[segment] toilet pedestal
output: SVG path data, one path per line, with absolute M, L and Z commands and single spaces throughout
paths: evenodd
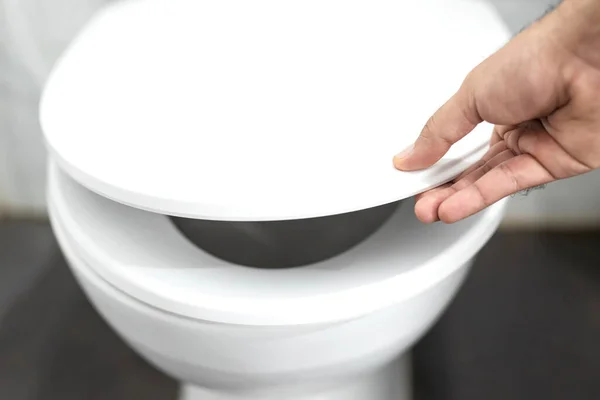
M 330 385 L 324 385 L 320 387 L 308 387 L 301 385 L 291 388 L 283 388 L 279 390 L 270 389 L 268 394 L 243 392 L 244 393 L 229 393 L 217 392 L 196 386 L 184 384 L 181 389 L 179 400 L 244 400 L 248 399 L 261 400 L 366 400 L 412 400 L 410 356 L 405 355 L 391 364 L 365 376 L 355 378 L 346 382 L 341 382 Z

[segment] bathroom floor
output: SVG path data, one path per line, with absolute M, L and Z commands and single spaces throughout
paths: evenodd
M 449 309 L 426 337 L 417 346 L 414 353 L 417 400 L 561 400 L 566 399 L 593 400 L 600 398 L 600 232 L 567 233 L 501 232 L 496 235 L 482 253 L 464 287 Z M 99 317 L 87 301 L 68 270 L 47 224 L 42 222 L 7 221 L 0 223 L 0 398 L 8 400 L 132 400 L 176 400 L 177 383 L 151 367 L 128 348 Z

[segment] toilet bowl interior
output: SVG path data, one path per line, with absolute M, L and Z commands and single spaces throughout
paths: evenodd
M 399 202 L 389 204 L 364 210 L 324 217 L 281 221 L 237 222 L 204 220 L 170 217 L 174 224 L 189 240 L 200 248 L 217 257 L 235 264 L 261 268 L 286 268 L 302 266 L 326 260 L 347 251 L 367 238 L 385 223 L 397 209 Z
M 217 258 L 190 242 L 166 216 L 129 207 L 94 193 L 80 185 L 51 163 L 48 196 L 51 220 L 81 259 L 101 278 L 138 300 L 177 314 L 214 321 L 271 325 L 285 323 L 317 323 L 342 318 L 352 318 L 417 294 L 443 280 L 470 259 L 494 232 L 501 217 L 503 206 L 499 204 L 474 217 L 453 225 L 423 225 L 416 219 L 411 206 L 401 207 L 366 240 L 337 256 L 299 268 L 275 269 L 245 267 Z

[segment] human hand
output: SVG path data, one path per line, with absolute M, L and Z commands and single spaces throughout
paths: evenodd
M 489 151 L 480 161 L 451 182 L 417 196 L 415 211 L 418 218 L 425 223 L 440 221 L 451 223 L 463 219 L 512 194 L 557 180 L 576 176 L 600 167 L 600 0 L 565 0 L 559 7 L 518 35 L 499 51 L 488 58 L 469 74 L 456 94 L 431 117 L 411 149 L 394 157 L 394 164 L 399 170 L 409 171 L 427 168 L 440 160 L 453 144 L 470 132 L 481 122 L 486 121 L 494 125 Z

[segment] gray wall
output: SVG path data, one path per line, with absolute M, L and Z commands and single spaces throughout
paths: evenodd
M 109 0 L 0 0 L 0 213 L 21 214 L 45 214 L 45 151 L 37 119 L 37 107 L 41 84 L 50 66 L 76 32 L 99 6 Z
M 80 0 L 76 2 L 68 0 L 0 0 L 0 5 L 21 4 L 27 17 L 34 27 L 33 41 L 42 53 L 42 59 L 36 59 L 37 52 L 27 51 L 27 46 L 19 45 L 16 39 L 23 36 L 9 37 L 8 32 L 16 32 L 8 24 L 12 21 L 17 31 L 24 28 L 13 13 L 9 22 L 4 8 L 0 8 L 0 213 L 5 212 L 13 214 L 44 214 L 45 153 L 37 120 L 37 104 L 41 82 L 50 62 L 58 55 L 73 34 L 100 4 L 108 0 Z M 525 197 L 517 196 L 513 199 L 505 222 L 506 226 L 541 227 L 545 226 L 572 227 L 600 226 L 600 190 L 594 188 L 600 187 L 600 173 L 595 172 L 588 175 L 550 185 L 544 190 L 534 192 Z M 513 32 L 517 32 L 544 12 L 547 7 L 556 0 L 491 0 Z

